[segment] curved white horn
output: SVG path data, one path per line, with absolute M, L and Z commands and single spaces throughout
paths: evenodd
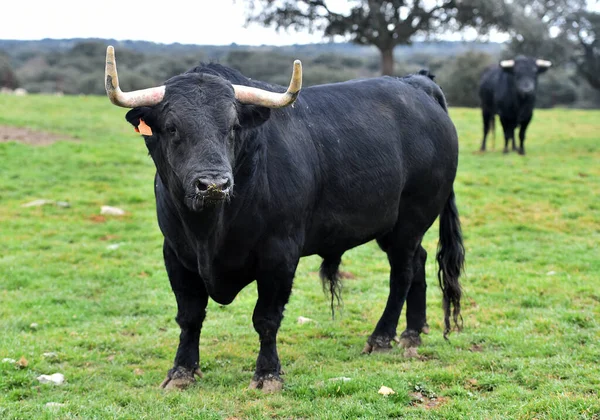
M 514 67 L 515 61 L 513 60 L 503 60 L 500 62 L 500 66 L 503 68 L 510 68 Z
M 539 67 L 550 68 L 552 65 L 551 61 L 541 59 L 537 59 L 536 61 L 536 65 Z
M 156 87 L 128 92 L 124 92 L 120 90 L 118 79 L 114 50 L 113 46 L 108 46 L 106 54 L 105 81 L 105 86 L 107 94 L 112 103 L 121 107 L 132 108 L 143 106 L 150 106 L 155 105 L 162 101 L 165 93 L 165 86 Z
M 287 91 L 284 93 L 273 92 L 257 88 L 241 85 L 233 85 L 236 99 L 242 103 L 262 106 L 270 108 L 281 108 L 291 105 L 296 99 L 302 86 L 302 66 L 300 60 L 295 60 L 294 63 L 292 77 Z

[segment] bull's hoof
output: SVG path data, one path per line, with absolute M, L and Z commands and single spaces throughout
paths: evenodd
M 189 369 L 179 366 L 170 369 L 165 379 L 160 385 L 161 388 L 166 389 L 178 389 L 180 390 L 185 389 L 191 385 L 196 382 L 194 375 L 196 375 L 202 378 L 202 373 L 199 368 L 193 370 Z
M 523 148 L 519 148 L 518 153 L 520 155 L 525 155 L 525 150 Z
M 403 355 L 404 358 L 415 358 L 419 359 L 422 357 L 418 354 L 418 350 L 417 347 L 407 347 L 409 348 L 405 348 Z
M 430 330 L 429 324 L 425 323 L 421 330 L 422 333 L 425 334 L 429 334 Z
M 407 329 L 401 334 L 399 342 L 400 346 L 406 349 L 415 348 L 421 345 L 421 340 L 419 332 L 412 330 Z
M 277 375 L 271 374 L 261 377 L 254 377 L 249 385 L 249 389 L 258 389 L 262 390 L 265 394 L 280 392 L 283 388 L 283 380 Z
M 371 336 L 367 341 L 363 349 L 362 354 L 366 354 L 382 352 L 389 352 L 392 348 L 391 339 L 387 337 L 375 337 Z

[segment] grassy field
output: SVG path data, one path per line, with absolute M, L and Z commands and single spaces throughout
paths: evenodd
M 205 377 L 187 391 L 166 392 L 157 388 L 173 360 L 179 331 L 174 319 L 176 307 L 162 263 L 161 236 L 156 223 L 152 188 L 153 166 L 142 140 L 124 120 L 125 110 L 111 106 L 106 98 L 74 97 L 0 96 L 0 124 L 32 128 L 61 135 L 65 140 L 39 147 L 13 142 L 0 143 L 0 359 L 16 359 L 0 362 L 0 419 L 200 418 L 205 419 L 316 418 L 323 419 L 370 418 L 600 419 L 600 111 L 537 110 L 526 144 L 528 155 L 503 154 L 499 131 L 495 150 L 478 155 L 481 128 L 478 110 L 451 109 L 462 143 L 456 188 L 467 252 L 463 310 L 465 329 L 443 341 L 441 300 L 433 257 L 437 241 L 437 224 L 428 232 L 424 245 L 428 252 L 428 315 L 431 331 L 423 340 L 419 359 L 406 359 L 399 348 L 385 354 L 361 355 L 361 350 L 382 311 L 387 297 L 388 267 L 386 258 L 372 242 L 346 253 L 342 268 L 357 277 L 345 281 L 343 311 L 333 321 L 316 272 L 321 261 L 313 256 L 302 260 L 279 336 L 279 350 L 285 372 L 283 393 L 270 395 L 248 389 L 259 345 L 250 320 L 257 292 L 251 284 L 228 307 L 210 303 L 201 341 L 201 366 Z M 37 375 L 63 372 L 66 382 L 59 386 L 38 383 Z M 22 207 L 36 198 L 69 202 L 69 208 L 53 205 Z M 128 213 L 120 217 L 99 215 L 101 205 L 119 206 Z M 377 393 L 383 384 L 397 392 L 386 397 Z M 299 326 L 298 316 L 310 317 L 315 321 Z M 49 402 L 64 404 L 53 408 L 45 405 Z

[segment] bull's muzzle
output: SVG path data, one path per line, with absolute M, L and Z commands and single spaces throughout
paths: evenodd
M 227 177 L 214 179 L 215 178 L 200 177 L 194 183 L 196 194 L 210 201 L 219 201 L 227 199 L 229 197 L 232 183 L 231 179 Z

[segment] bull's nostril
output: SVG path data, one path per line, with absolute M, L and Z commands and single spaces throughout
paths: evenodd
M 231 184 L 230 180 L 228 179 L 227 178 L 221 187 L 222 190 L 225 190 L 229 188 Z
M 206 191 L 208 188 L 208 184 L 207 184 L 201 180 L 197 180 L 195 184 L 196 189 L 200 192 Z

